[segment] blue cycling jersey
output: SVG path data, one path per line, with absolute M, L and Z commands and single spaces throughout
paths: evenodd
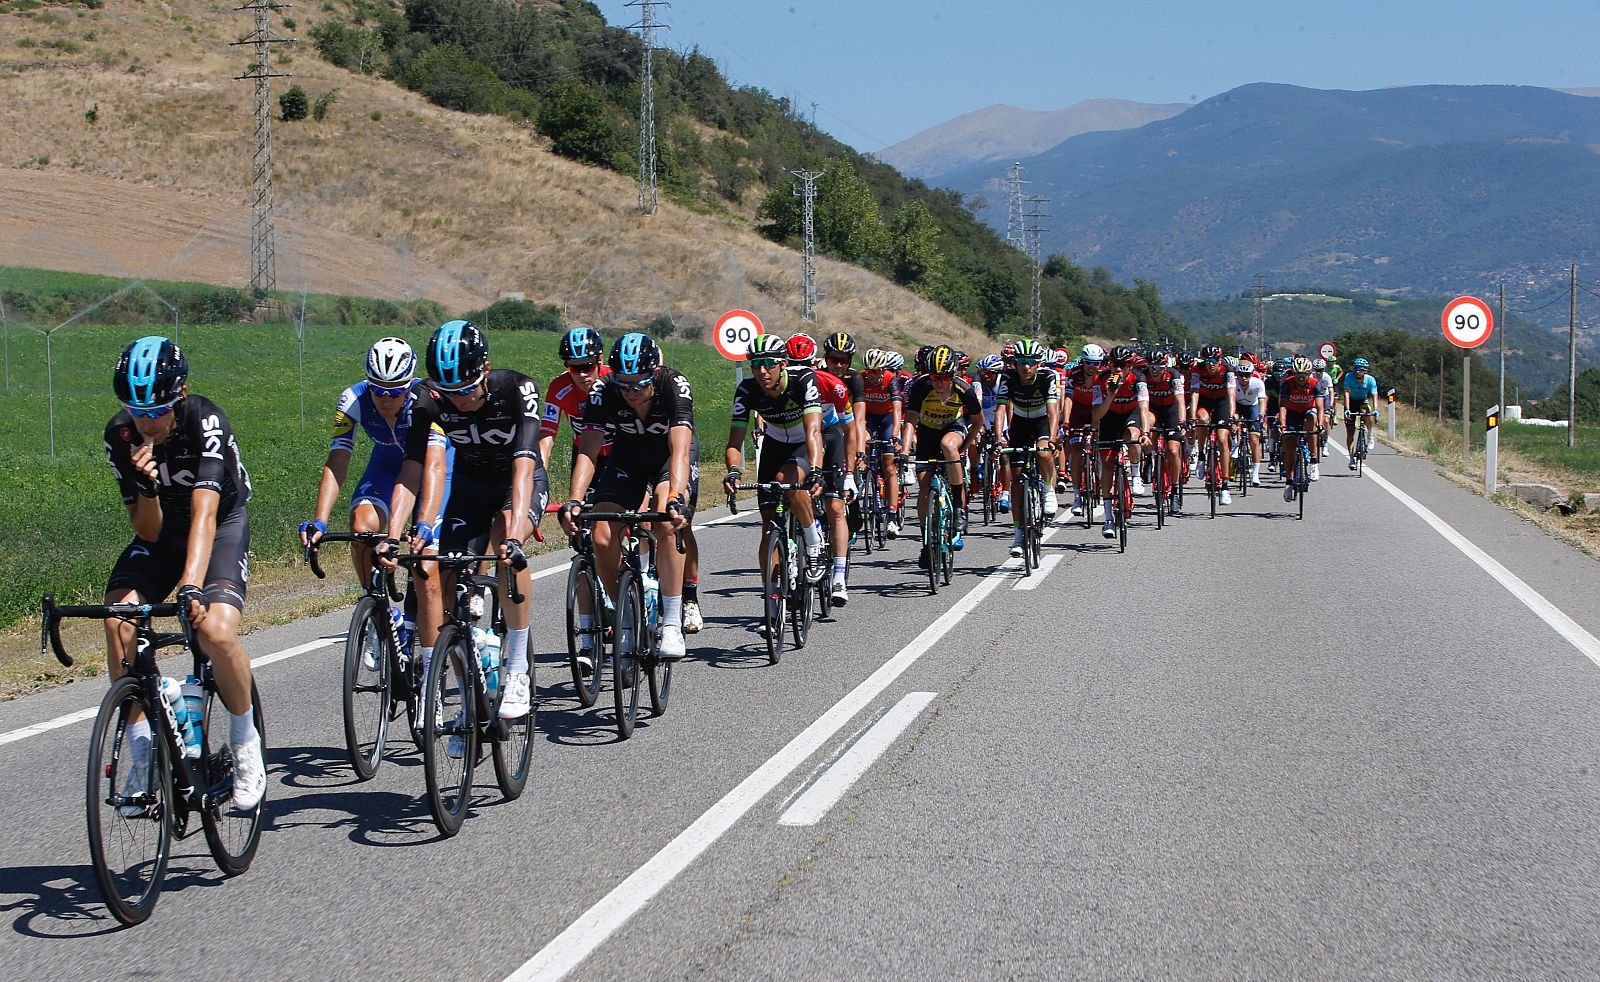
M 372 503 L 385 515 L 401 465 L 405 458 L 405 447 L 420 381 L 414 383 L 393 423 L 386 420 L 376 406 L 367 381 L 363 380 L 343 391 L 335 410 L 332 428 L 331 451 L 353 452 L 358 427 L 372 440 L 373 448 L 365 469 L 352 494 L 352 508 L 359 503 Z M 448 501 L 455 449 L 436 425 L 428 445 L 445 447 L 447 469 L 444 496 Z
M 1378 392 L 1377 380 L 1369 373 L 1359 376 L 1353 371 L 1349 371 L 1343 377 L 1341 385 L 1352 402 L 1376 400 Z

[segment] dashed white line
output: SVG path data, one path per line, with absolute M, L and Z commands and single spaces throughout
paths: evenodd
M 930 692 L 915 692 L 907 695 L 888 712 L 871 725 L 839 759 L 827 766 L 819 778 L 806 789 L 779 817 L 779 824 L 787 826 L 810 826 L 818 823 L 850 788 L 876 761 L 938 694 Z

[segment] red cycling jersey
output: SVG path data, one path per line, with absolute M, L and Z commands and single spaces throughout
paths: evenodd
M 540 427 L 541 437 L 554 437 L 558 432 L 560 420 L 563 413 L 570 420 L 573 433 L 573 442 L 575 446 L 583 431 L 584 408 L 590 397 L 589 388 L 574 381 L 570 373 L 564 371 L 552 379 L 546 391 L 546 403 Z M 610 366 L 600 365 L 599 376 L 603 378 L 611 373 Z
M 894 372 L 885 371 L 862 371 L 861 376 L 863 382 L 867 415 L 872 416 L 883 416 L 892 414 L 895 404 L 904 402 L 899 378 Z
M 826 407 L 832 407 L 836 417 L 846 417 L 853 413 L 849 389 L 839 377 L 822 369 L 814 369 L 821 403 Z M 824 415 L 826 423 L 836 422 L 836 419 L 829 419 L 825 408 Z
M 1139 370 L 1124 368 L 1102 376 L 1099 387 L 1102 391 L 1102 398 L 1110 398 L 1110 414 L 1115 415 L 1128 415 L 1149 402 L 1148 387 L 1144 376 Z
M 1315 379 L 1308 377 L 1291 376 L 1283 382 L 1280 393 L 1280 405 L 1292 412 L 1304 412 L 1316 406 L 1319 401 L 1318 384 Z
M 1196 367 L 1190 381 L 1191 392 L 1197 394 L 1201 400 L 1209 402 L 1225 401 L 1233 382 L 1231 378 L 1232 372 L 1225 364 L 1202 364 Z
M 1095 399 L 1095 388 L 1105 373 L 1092 368 L 1086 364 L 1080 363 L 1077 367 L 1065 373 L 1062 390 L 1069 395 L 1076 406 L 1091 407 Z
M 1154 368 L 1145 370 L 1150 404 L 1154 406 L 1176 406 L 1184 394 L 1185 389 L 1182 375 L 1173 369 L 1165 368 Z

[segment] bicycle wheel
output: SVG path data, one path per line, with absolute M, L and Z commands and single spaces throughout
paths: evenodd
M 228 876 L 240 875 L 249 868 L 259 844 L 263 809 L 266 799 L 265 794 L 249 812 L 232 808 L 228 802 L 202 810 L 201 818 L 209 851 L 223 873 Z M 232 777 L 234 763 L 230 742 L 222 737 L 229 723 L 227 710 L 213 688 L 209 685 L 204 706 L 201 738 L 205 778 L 215 787 Z M 262 705 L 258 690 L 252 680 L 251 700 L 253 720 L 264 754 L 267 746 Z
M 776 528 L 770 532 L 770 538 L 765 559 L 762 580 L 763 617 L 762 621 L 770 664 L 777 664 L 781 658 L 784 641 L 784 615 L 787 599 L 785 586 L 788 563 L 787 551 L 782 536 Z
M 662 660 L 651 655 L 647 672 L 653 717 L 660 717 L 666 712 L 669 700 L 675 662 Z
M 927 574 L 931 594 L 937 595 L 938 591 L 941 563 L 940 532 L 942 525 L 939 519 L 937 501 L 932 492 L 932 481 L 930 481 L 930 501 L 925 511 L 922 523 L 922 537 L 923 549 L 927 558 Z
M 1298 520 L 1303 520 L 1304 516 L 1305 502 L 1309 485 L 1308 476 L 1309 470 L 1307 450 L 1300 450 L 1298 470 L 1295 478 L 1297 487 Z
M 147 760 L 138 763 L 125 731 L 132 713 L 153 720 L 141 681 L 127 676 L 115 681 L 100 704 L 87 758 L 86 803 L 87 829 L 96 881 L 109 910 L 120 923 L 131 926 L 147 920 L 160 896 L 162 879 L 168 864 L 173 833 L 174 803 L 169 749 L 157 722 L 153 721 Z M 138 809 L 133 815 L 121 815 L 122 808 Z
M 450 623 L 440 630 L 424 688 L 423 735 L 423 760 L 427 796 L 430 810 L 442 837 L 454 836 L 459 830 L 468 810 L 478 747 L 478 729 L 476 687 L 477 655 L 472 649 L 471 637 L 458 626 Z
M 529 712 L 516 719 L 496 721 L 497 733 L 493 740 L 492 754 L 497 783 L 506 801 L 515 801 L 524 791 L 528 778 L 537 719 L 537 689 L 535 660 L 530 656 L 528 660 L 530 703 Z M 502 678 L 508 670 L 502 665 Z
M 807 643 L 813 612 L 813 596 L 814 586 L 809 575 L 809 557 L 807 553 L 798 515 L 790 513 L 788 527 L 788 545 L 791 561 L 787 569 L 789 603 L 787 612 L 795 651 L 803 649 Z
M 380 766 L 385 746 L 392 698 L 389 676 L 391 644 L 387 608 L 372 596 L 363 596 L 358 602 L 352 615 L 345 648 L 343 679 L 343 716 L 347 753 L 358 780 L 369 780 Z
M 1119 553 L 1125 552 L 1127 547 L 1128 520 L 1131 508 L 1131 492 L 1128 475 L 1128 465 L 1124 463 L 1117 468 L 1115 503 Z
M 1036 483 L 1034 487 L 1033 513 L 1036 519 L 1032 522 L 1030 530 L 1025 532 L 1024 541 L 1024 551 L 1032 554 L 1032 564 L 1036 569 L 1040 567 L 1043 533 L 1043 523 L 1038 519 L 1043 513 L 1043 499 L 1044 489 L 1042 485 Z
M 582 707 L 591 707 L 596 700 L 603 684 L 601 668 L 604 651 L 603 643 L 605 632 L 603 598 L 594 568 L 586 556 L 574 556 L 569 569 L 566 597 L 566 615 L 569 664 L 575 691 Z M 577 661 L 586 640 L 591 663 L 590 670 L 586 676 Z M 589 605 L 591 626 L 585 629 L 580 626 L 581 605 L 584 601 Z
M 1154 456 L 1152 467 L 1153 480 L 1151 486 L 1157 529 L 1164 528 L 1167 504 L 1165 455 L 1166 451 L 1164 438 L 1156 441 L 1156 445 L 1151 452 Z
M 1215 519 L 1220 497 L 1220 493 L 1223 487 L 1221 465 L 1215 439 L 1214 434 L 1204 453 L 1206 473 L 1206 485 L 1209 502 L 1209 513 L 1211 518 Z
M 639 672 L 638 656 L 646 629 L 642 586 L 635 571 L 626 568 L 620 573 L 611 652 L 615 717 L 615 723 L 620 740 L 627 740 L 634 731 L 638 708 Z
M 1017 511 L 1016 518 L 1017 526 L 1023 534 L 1023 576 L 1030 576 L 1036 564 L 1031 546 L 1030 539 L 1033 533 L 1033 519 L 1034 497 L 1032 484 L 1025 478 L 1021 486 L 1014 486 L 1014 490 L 1019 491 L 1015 498 L 1014 507 Z
M 952 583 L 954 551 L 951 545 L 956 535 L 957 524 L 963 520 L 947 491 L 942 500 L 941 511 L 945 519 L 945 528 L 940 555 L 940 568 L 942 584 L 948 586 Z

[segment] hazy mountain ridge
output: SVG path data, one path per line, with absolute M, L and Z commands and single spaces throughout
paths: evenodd
M 1054 199 L 1046 250 L 1110 269 L 1119 279 L 1150 278 L 1172 296 L 1206 296 L 1242 290 L 1255 274 L 1340 288 L 1439 294 L 1509 278 L 1543 277 L 1568 263 L 1600 260 L 1593 233 L 1600 173 L 1600 101 L 1547 89 L 1509 86 L 1424 86 L 1356 92 L 1257 83 L 1219 95 L 1180 115 L 1125 132 L 1084 134 L 1024 162 L 1035 192 Z M 946 185 L 988 201 L 988 219 L 1004 222 L 1003 169 L 985 164 L 947 176 Z

